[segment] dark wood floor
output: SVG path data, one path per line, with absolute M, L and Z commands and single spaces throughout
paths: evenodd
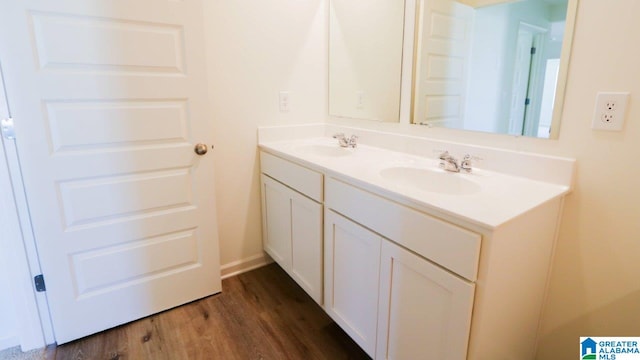
M 327 315 L 321 308 L 276 265 L 272 264 L 262 268 L 224 280 L 222 293 L 61 346 L 52 346 L 43 351 L 44 359 L 172 359 L 341 359 L 370 359 Z

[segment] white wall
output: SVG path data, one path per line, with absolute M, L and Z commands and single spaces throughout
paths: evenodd
M 257 126 L 317 122 L 323 122 L 327 113 L 327 3 L 322 0 L 286 0 L 272 1 L 227 0 L 223 1 L 205 1 L 209 87 L 215 125 L 216 189 L 221 255 L 223 274 L 238 262 L 246 262 L 262 256 L 259 175 L 256 132 Z M 282 89 L 290 92 L 291 112 L 279 113 L 278 94 Z
M 575 193 L 568 198 L 558 245 L 551 283 L 549 302 L 544 315 L 538 359 L 576 357 L 578 337 L 583 335 L 634 336 L 640 335 L 640 260 L 640 189 L 637 184 L 640 170 L 635 164 L 635 157 L 640 151 L 640 51 L 634 44 L 640 43 L 640 23 L 636 20 L 640 10 L 640 2 L 633 0 L 602 1 L 594 0 L 581 0 L 571 61 L 565 106 L 559 141 L 541 147 L 545 152 L 571 155 L 578 159 L 578 175 Z M 601 90 L 615 90 L 628 91 L 632 94 L 624 131 L 617 133 L 594 132 L 590 129 L 595 93 Z

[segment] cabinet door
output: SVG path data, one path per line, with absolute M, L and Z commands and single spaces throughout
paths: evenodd
M 323 298 L 322 293 L 323 286 L 322 273 L 323 248 L 322 243 L 323 236 L 322 231 L 322 205 L 262 174 L 263 199 L 262 203 L 264 250 L 321 306 Z
M 291 224 L 292 254 L 290 274 L 294 279 L 318 304 L 322 305 L 322 259 L 323 247 L 322 236 L 323 232 L 322 223 L 323 218 L 322 209 L 322 205 L 298 193 L 291 191 Z
M 325 211 L 325 311 L 341 326 L 343 330 L 371 356 L 375 354 L 377 321 L 379 272 L 380 260 L 380 248 L 382 240 L 378 235 L 343 217 L 329 210 Z
M 376 359 L 466 359 L 475 286 L 420 257 L 386 240 L 382 244 L 379 309 L 378 313 L 379 323 Z
M 262 174 L 262 196 L 263 238 L 263 248 L 284 270 L 289 271 L 291 264 L 291 205 L 290 190 L 281 184 Z

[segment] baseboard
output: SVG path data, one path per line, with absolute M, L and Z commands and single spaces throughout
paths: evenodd
M 12 336 L 8 337 L 0 338 L 0 351 L 15 347 L 20 345 L 18 337 L 14 336 Z
M 221 266 L 221 278 L 224 279 L 246 272 L 250 271 L 255 269 L 269 264 L 274 261 L 265 253 L 261 253 L 243 259 L 226 264 Z

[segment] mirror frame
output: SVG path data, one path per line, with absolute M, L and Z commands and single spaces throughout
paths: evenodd
M 567 12 L 565 28 L 565 33 L 563 41 L 558 78 L 562 80 L 557 83 L 556 90 L 556 97 L 554 101 L 554 106 L 550 134 L 548 139 L 555 140 L 559 139 L 559 134 L 564 106 L 565 96 L 569 72 L 569 66 L 572 53 L 572 47 L 575 34 L 575 26 L 577 18 L 577 13 L 579 0 L 569 0 L 567 7 Z

